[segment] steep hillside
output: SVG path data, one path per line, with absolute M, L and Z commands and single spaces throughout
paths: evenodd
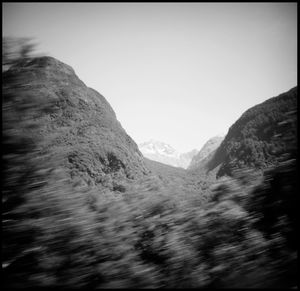
M 222 141 L 223 141 L 224 137 L 218 136 L 216 136 L 210 139 L 206 142 L 198 153 L 198 154 L 193 157 L 188 168 L 189 169 L 194 169 L 201 166 L 201 164 L 204 160 L 207 157 L 214 151 L 218 148 Z
M 13 84 L 8 90 L 19 96 L 24 96 L 28 99 L 37 99 L 42 102 L 51 104 L 50 110 L 41 117 L 47 123 L 38 133 L 44 140 L 43 147 L 39 149 L 39 153 L 47 153 L 49 158 L 60 161 L 58 166 L 66 169 L 71 178 L 77 180 L 79 184 L 98 184 L 113 188 L 113 180 L 132 179 L 145 175 L 148 171 L 143 161 L 143 157 L 136 144 L 126 133 L 117 119 L 115 113 L 105 98 L 96 91 L 86 86 L 76 75 L 73 69 L 69 66 L 51 57 L 39 57 L 41 58 L 26 59 L 11 67 L 4 75 L 4 79 L 14 79 Z M 37 132 L 27 132 L 32 138 L 36 138 Z M 12 85 L 11 81 L 6 83 Z
M 189 152 L 185 153 L 180 153 L 171 146 L 163 142 L 154 140 L 150 140 L 150 141 L 139 144 L 139 148 L 145 157 L 151 160 L 175 167 L 187 168 L 190 162 L 194 155 L 196 155 L 198 151 L 195 149 Z
M 285 157 L 295 158 L 297 147 L 297 128 L 296 126 L 297 118 L 296 114 L 297 110 L 297 86 L 287 92 L 272 98 L 247 110 L 230 128 L 227 135 L 206 166 L 208 172 L 218 167 L 220 167 L 217 173 L 218 177 L 225 175 L 231 175 L 233 170 L 238 168 L 249 167 L 258 169 L 262 169 L 273 165 L 277 165 L 280 160 Z

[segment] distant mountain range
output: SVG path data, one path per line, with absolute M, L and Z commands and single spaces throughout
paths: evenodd
M 176 167 L 180 167 L 186 169 L 189 165 L 192 159 L 199 151 L 195 149 L 189 152 L 185 153 L 181 153 L 174 149 L 173 147 L 166 143 L 152 139 L 147 142 L 141 143 L 138 145 L 140 150 L 145 157 L 151 160 L 157 161 L 158 162 Z

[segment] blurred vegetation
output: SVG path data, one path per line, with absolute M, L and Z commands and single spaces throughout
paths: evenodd
M 231 178 L 222 178 L 216 181 L 197 176 L 190 176 L 171 167 L 161 169 L 157 163 L 151 164 L 152 173 L 138 180 L 119 183 L 117 179 L 98 183 L 108 183 L 112 187 L 78 187 L 75 180 L 71 185 L 63 170 L 58 168 L 55 159 L 49 159 L 46 154 L 36 154 L 43 141 L 41 135 L 27 135 L 31 131 L 38 131 L 43 125 L 39 116 L 56 108 L 50 103 L 45 104 L 27 94 L 15 94 L 13 90 L 8 90 L 15 81 L 11 75 L 3 84 L 3 150 L 2 161 L 3 169 L 2 222 L 3 286 L 15 288 L 33 287 L 92 288 L 196 288 L 207 287 L 222 288 L 293 287 L 297 286 L 296 205 L 297 180 L 295 159 L 287 158 L 276 167 L 272 168 L 262 174 L 253 170 L 236 170 Z M 297 143 L 290 143 L 292 152 L 296 152 Z M 284 135 L 289 139 L 289 131 Z
M 2 40 L 2 72 L 7 70 L 11 66 L 23 59 L 29 58 L 35 50 L 37 46 L 37 43 L 31 38 L 22 38 L 4 37 Z

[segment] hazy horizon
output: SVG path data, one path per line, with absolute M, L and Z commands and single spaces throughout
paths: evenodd
M 214 136 L 227 133 L 228 129 L 246 110 L 255 105 L 289 90 L 297 85 L 297 2 L 293 3 L 3 3 L 3 36 L 22 37 L 31 37 L 38 42 L 37 52 L 52 56 L 73 67 L 78 77 L 88 86 L 93 88 L 103 95 L 113 108 L 124 129 L 138 144 L 152 139 L 166 142 L 180 152 L 186 152 L 196 149 L 200 150 L 207 140 Z

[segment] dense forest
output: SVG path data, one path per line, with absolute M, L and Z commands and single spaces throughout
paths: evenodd
M 38 98 L 32 98 L 26 89 L 23 94 L 15 94 L 14 83 L 23 81 L 16 80 L 14 75 L 5 75 L 3 89 L 3 140 L 2 167 L 3 171 L 2 226 L 2 262 L 3 286 L 7 288 L 41 287 L 82 288 L 186 288 L 193 287 L 236 288 L 279 287 L 292 288 L 297 286 L 296 205 L 297 180 L 296 173 L 296 160 L 297 146 L 294 135 L 289 135 L 294 129 L 275 132 L 290 140 L 285 143 L 284 152 L 290 154 L 261 173 L 252 168 L 236 170 L 231 177 L 211 178 L 149 161 L 143 161 L 143 167 L 148 169 L 147 173 L 132 179 L 123 180 L 119 184 L 116 176 L 111 175 L 109 183 L 100 181 L 98 186 L 91 184 L 79 188 L 75 178 L 70 180 L 69 172 L 57 166 L 59 161 L 54 158 L 49 159 L 46 151 L 41 151 L 48 142 L 49 136 L 38 134 L 47 124 L 48 120 L 40 117 L 49 114 L 55 114 L 59 107 Z M 28 57 L 31 50 L 24 50 L 25 41 L 15 58 L 3 57 L 3 64 L 7 65 Z M 227 135 L 235 131 L 235 136 L 252 136 L 251 126 L 239 133 L 237 126 L 233 126 Z M 295 125 L 286 114 L 285 119 L 279 118 L 286 126 Z M 269 142 L 273 138 L 267 127 L 263 134 Z M 248 125 L 251 121 L 252 112 L 246 112 L 245 117 Z M 261 113 L 269 119 L 274 115 Z M 294 104 L 293 97 L 287 104 Z M 260 123 L 258 117 L 253 123 Z M 256 144 L 253 137 L 254 149 Z
M 295 158 L 297 146 L 297 119 L 296 115 L 297 111 L 297 86 L 287 92 L 272 98 L 247 110 L 230 128 L 223 142 L 207 165 L 207 169 L 211 170 L 219 165 L 221 166 L 216 176 L 231 175 L 233 170 L 249 167 L 259 169 L 264 169 L 271 166 L 277 165 L 282 158 Z

